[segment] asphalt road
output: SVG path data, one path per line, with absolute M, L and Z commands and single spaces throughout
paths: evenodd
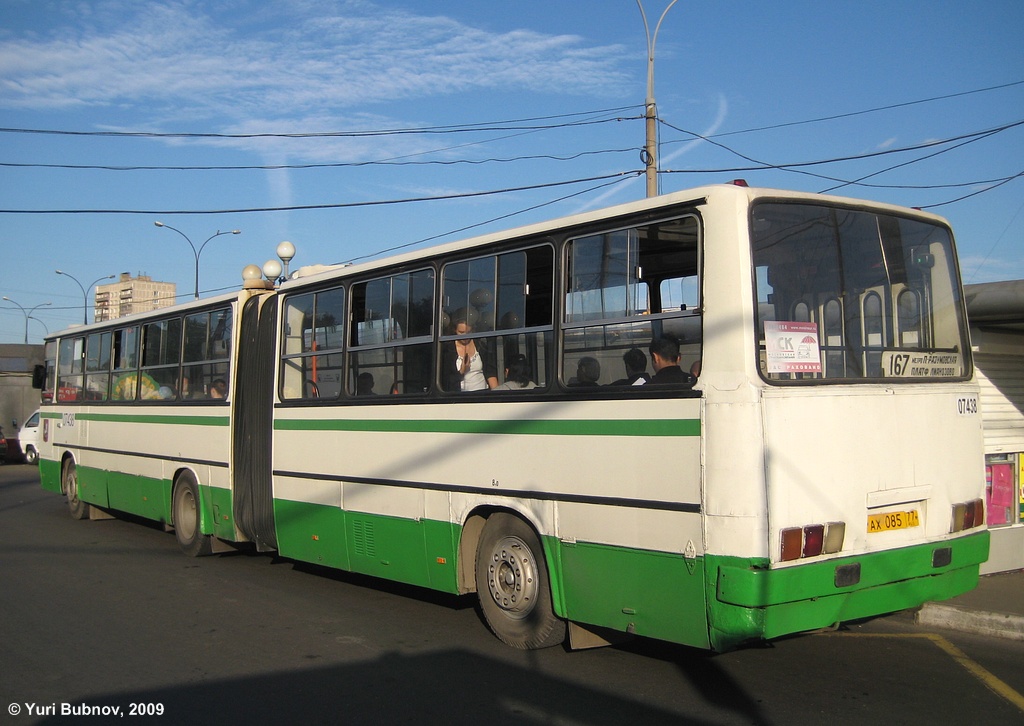
M 37 472 L 30 466 L 2 466 L 0 474 L 0 723 L 117 722 L 141 719 L 171 723 L 262 724 L 302 720 L 309 723 L 536 724 L 776 724 L 832 722 L 858 724 L 1024 723 L 1024 668 L 1024 643 L 921 630 L 905 614 L 856 624 L 835 633 L 798 636 L 720 656 L 643 639 L 624 646 L 576 652 L 555 648 L 527 653 L 509 649 L 488 634 L 471 597 L 456 598 L 303 565 L 269 555 L 238 552 L 191 560 L 179 552 L 173 535 L 137 520 L 73 521 L 62 498 L 39 489 Z

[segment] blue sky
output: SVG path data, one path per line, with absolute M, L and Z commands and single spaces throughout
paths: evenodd
M 29 342 L 82 320 L 82 292 L 58 267 L 85 284 L 122 271 L 177 283 L 182 300 L 192 299 L 195 259 L 185 240 L 153 221 L 175 226 L 198 244 L 219 230 L 243 230 L 211 241 L 201 256 L 200 288 L 206 295 L 236 287 L 245 264 L 262 264 L 286 238 L 298 248 L 294 265 L 347 261 L 402 245 L 432 244 L 644 197 L 639 151 L 644 141 L 642 110 L 646 89 L 646 37 L 636 0 L 594 0 L 426 3 L 410 0 L 205 0 L 0 0 L 0 128 L 80 134 L 0 133 L 0 293 L 33 311 Z M 987 0 L 970 6 L 942 0 L 858 2 L 702 3 L 680 0 L 665 17 L 656 39 L 656 76 L 663 193 L 743 177 L 753 185 L 820 191 L 857 179 L 833 193 L 933 209 L 953 222 L 966 283 L 1024 278 L 1024 177 L 997 184 L 1024 171 L 1024 110 L 1024 2 Z M 0 304 L 0 343 L 23 342 L 26 317 L 5 301 Z M 608 179 L 514 192 L 458 198 L 463 195 L 602 177 Z M 796 168 L 728 171 L 736 167 L 770 167 L 848 157 L 852 160 Z M 644 0 L 651 31 L 670 0 Z M 425 128 L 433 133 L 343 136 L 336 133 Z M 323 210 L 210 212 L 344 204 Z M 457 198 L 394 204 L 376 202 L 444 196 Z M 90 167 L 165 167 L 129 170 L 68 168 Z M 171 169 L 166 167 L 251 167 L 247 169 Z M 908 151 L 899 150 L 957 138 L 961 140 Z

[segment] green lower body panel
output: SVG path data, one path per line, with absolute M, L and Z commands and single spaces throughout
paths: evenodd
M 560 615 L 574 621 L 702 648 L 709 648 L 705 600 L 704 565 L 700 559 L 686 559 L 682 555 L 583 543 L 559 543 L 558 567 L 562 585 Z
M 200 496 L 202 500 L 202 514 L 201 529 L 204 534 L 211 534 L 228 541 L 233 541 L 237 539 L 235 530 L 231 490 L 206 486 L 200 486 Z
M 702 648 L 728 650 L 744 643 L 832 626 L 839 622 L 875 616 L 957 596 L 977 586 L 980 565 L 988 558 L 989 533 L 983 530 L 944 541 L 843 558 L 800 562 L 774 569 L 766 559 L 711 555 L 688 559 L 679 554 L 543 538 L 556 614 L 571 621 Z M 449 522 L 344 511 L 341 507 L 275 499 L 274 511 L 278 551 L 285 557 L 452 593 L 459 593 L 458 557 L 461 526 Z M 171 481 L 78 467 L 79 495 L 83 501 L 160 521 L 170 521 Z M 236 539 L 230 490 L 201 486 L 202 531 L 229 540 Z M 44 489 L 60 492 L 60 462 L 41 461 L 40 474 Z
M 983 531 L 951 540 L 846 558 L 772 569 L 762 560 L 707 556 L 708 617 L 711 645 L 715 650 L 726 650 L 747 641 L 776 638 L 788 634 L 828 627 L 841 622 L 888 613 L 920 605 L 927 601 L 948 599 L 973 589 L 978 583 L 980 564 L 988 558 L 989 532 Z
M 41 458 L 39 461 L 39 470 L 41 487 L 45 490 L 57 493 L 62 493 L 61 482 L 61 466 L 60 462 Z
M 129 513 L 149 519 L 165 523 L 170 521 L 170 502 L 171 482 L 166 480 L 144 477 L 116 472 L 106 472 L 98 470 L 86 470 L 79 468 L 79 481 L 93 482 L 94 478 L 105 481 L 107 507 L 115 510 Z M 83 500 L 90 501 L 83 493 Z M 79 487 L 81 491 L 89 487 Z
M 167 523 L 172 522 L 171 509 L 172 481 L 83 466 L 77 466 L 79 493 L 81 500 L 97 507 L 131 514 L 155 521 Z M 202 534 L 212 534 L 228 541 L 237 540 L 232 513 L 232 498 L 229 490 L 205 486 L 200 486 L 200 526 Z M 41 487 L 47 490 L 61 494 L 61 463 L 57 461 L 40 460 Z
M 459 528 L 449 523 L 423 519 L 409 519 L 346 511 L 336 507 L 276 499 L 275 504 L 276 533 L 279 553 L 287 557 L 452 593 L 458 593 L 456 549 Z

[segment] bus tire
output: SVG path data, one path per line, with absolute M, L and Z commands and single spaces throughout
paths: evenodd
M 212 535 L 204 535 L 201 530 L 199 488 L 194 476 L 186 471 L 179 476 L 175 485 L 172 501 L 172 517 L 177 541 L 183 552 L 190 557 L 198 557 L 212 554 Z
M 554 614 L 548 574 L 540 542 L 533 529 L 521 519 L 509 514 L 499 513 L 491 516 L 485 524 L 477 550 L 476 573 L 477 594 L 483 615 L 489 627 L 502 642 L 519 649 L 538 649 L 560 644 L 565 638 L 566 624 Z
M 69 458 L 64 463 L 62 467 L 62 487 L 67 497 L 68 504 L 71 515 L 74 519 L 81 520 L 89 518 L 91 513 L 91 505 L 81 500 L 78 495 L 78 485 L 77 468 L 74 460 Z

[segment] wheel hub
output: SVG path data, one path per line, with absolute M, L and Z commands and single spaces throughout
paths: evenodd
M 505 537 L 496 543 L 488 564 L 488 586 L 490 594 L 495 603 L 512 617 L 524 617 L 533 609 L 537 590 L 537 575 L 531 552 L 522 540 L 516 537 Z

